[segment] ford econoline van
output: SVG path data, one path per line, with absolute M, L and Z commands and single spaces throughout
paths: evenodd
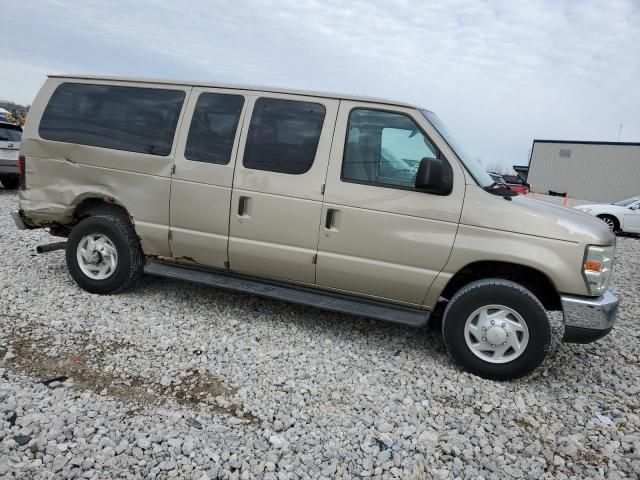
M 608 289 L 616 239 L 603 222 L 581 213 L 516 194 L 498 185 L 459 145 L 435 113 L 407 103 L 354 96 L 257 87 L 117 78 L 50 76 L 35 99 L 21 140 L 19 210 L 12 214 L 18 228 L 46 228 L 68 241 L 40 247 L 42 251 L 65 247 L 69 273 L 81 288 L 95 294 L 112 294 L 133 286 L 144 273 L 185 280 L 417 327 L 425 326 L 437 305 L 445 305 L 441 330 L 450 356 L 470 372 L 490 379 L 509 379 L 527 374 L 543 362 L 552 337 L 547 311 L 563 310 L 565 342 L 590 342 L 607 335 L 615 322 L 618 300 Z

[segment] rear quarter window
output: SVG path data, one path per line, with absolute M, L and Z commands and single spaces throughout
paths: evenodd
M 322 104 L 289 100 L 262 97 L 256 101 L 248 134 L 243 161 L 244 166 L 251 169 L 296 175 L 305 173 L 310 169 L 314 161 L 321 133 L 325 115 L 325 108 Z
M 122 86 L 63 83 L 54 92 L 42 116 L 39 127 L 39 134 L 43 139 L 162 156 L 170 155 L 177 124 L 185 95 L 184 91 Z

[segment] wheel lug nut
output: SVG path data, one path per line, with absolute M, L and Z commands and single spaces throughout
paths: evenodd
M 488 339 L 485 337 L 483 337 L 482 340 L 485 341 Z
M 487 329 L 486 326 L 483 326 L 482 329 L 484 331 L 488 330 Z
M 495 345 L 493 344 L 490 346 L 493 348 L 495 348 Z
M 503 345 L 506 345 L 506 342 L 503 342 Z
M 502 323 L 502 326 L 503 328 L 506 327 L 506 323 Z
M 507 335 L 507 337 L 510 337 L 511 333 L 508 332 Z
M 495 321 L 493 320 L 491 320 L 491 325 L 495 325 Z

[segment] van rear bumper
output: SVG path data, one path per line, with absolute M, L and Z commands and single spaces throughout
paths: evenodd
M 599 297 L 588 297 L 569 295 L 561 295 L 561 301 L 563 309 L 565 329 L 563 341 L 570 343 L 589 343 L 604 337 L 610 332 L 617 317 L 619 299 L 609 290 Z

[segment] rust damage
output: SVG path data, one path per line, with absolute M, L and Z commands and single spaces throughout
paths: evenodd
M 196 260 L 191 257 L 187 256 L 182 256 L 175 259 L 180 262 L 198 263 Z

